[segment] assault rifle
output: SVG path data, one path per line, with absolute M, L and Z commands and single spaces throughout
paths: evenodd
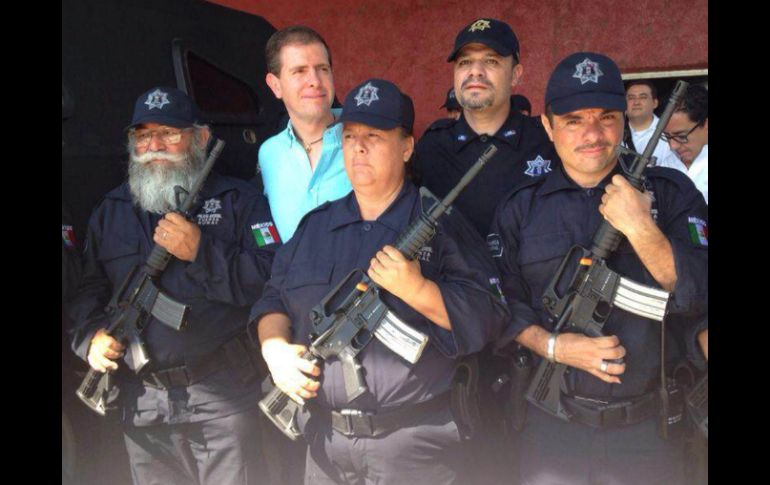
M 317 363 L 333 358 L 339 359 L 342 364 L 343 375 L 348 401 L 352 401 L 368 390 L 361 366 L 356 357 L 374 336 L 393 351 L 412 364 L 417 362 L 428 342 L 428 337 L 400 320 L 385 304 L 380 297 L 380 286 L 370 280 L 363 270 L 357 269 L 350 273 L 311 310 L 310 315 L 315 331 L 311 337 L 312 343 L 301 358 Z M 428 196 L 436 201 L 427 213 L 422 213 L 399 237 L 394 246 L 409 260 L 413 260 L 419 251 L 435 234 L 438 219 L 450 206 L 459 194 L 498 150 L 491 144 L 445 198 L 440 202 L 423 186 L 420 190 L 421 196 Z M 272 422 L 290 439 L 295 440 L 301 435 L 296 420 L 300 406 L 281 390 L 271 384 L 269 375 L 262 388 L 272 388 L 259 403 L 259 407 Z
M 554 332 L 579 332 L 591 337 L 603 336 L 603 327 L 615 306 L 637 315 L 661 322 L 665 316 L 669 293 L 661 289 L 644 286 L 621 276 L 607 267 L 606 262 L 622 241 L 624 235 L 604 220 L 594 235 L 591 250 L 575 244 L 569 251 L 546 289 L 542 298 L 543 305 L 556 322 Z M 564 376 L 568 366 L 543 359 L 540 363 L 526 393 L 527 400 L 547 412 L 564 420 L 569 420 L 569 414 L 561 403 L 561 394 L 565 388 Z M 618 160 L 629 183 L 637 190 L 641 190 L 644 180 L 643 172 L 648 165 L 654 165 L 655 159 L 652 155 L 660 138 L 688 84 L 683 81 L 678 81 L 662 116 L 642 155 L 619 146 Z M 574 266 L 577 260 L 576 269 L 570 274 L 566 273 L 568 268 Z M 631 161 L 626 163 L 623 156 L 628 156 Z M 611 362 L 622 363 L 622 358 Z
M 150 315 L 169 327 L 178 331 L 186 326 L 189 307 L 174 300 L 162 292 L 157 283 L 172 258 L 171 254 L 162 246 L 155 244 L 146 262 L 140 269 L 138 265 L 131 270 L 111 299 L 108 308 L 114 316 L 106 330 L 107 334 L 119 341 L 128 341 L 128 349 L 124 358 L 128 367 L 136 373 L 140 372 L 150 361 L 140 336 Z M 90 368 L 76 392 L 77 396 L 90 408 L 101 415 L 106 415 L 108 398 L 112 385 L 112 380 L 109 372 L 102 373 Z M 176 203 L 178 211 L 189 218 L 189 213 L 212 167 L 225 145 L 225 141 L 217 140 L 209 155 L 201 172 L 188 193 L 179 186 L 175 187 Z M 139 276 L 134 277 L 139 269 Z M 184 201 L 179 201 L 184 195 Z

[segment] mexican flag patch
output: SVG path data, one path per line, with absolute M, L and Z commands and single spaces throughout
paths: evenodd
M 263 247 L 269 244 L 279 243 L 280 239 L 276 229 L 272 222 L 265 222 L 252 225 L 251 228 L 258 247 Z
M 705 221 L 701 219 L 694 217 L 688 217 L 688 227 L 691 240 L 693 244 L 698 244 L 702 246 L 708 246 L 708 238 L 707 240 L 708 232 L 707 225 Z
M 69 225 L 62 224 L 62 239 L 65 246 L 69 249 L 75 249 L 75 242 L 73 226 Z
M 489 278 L 490 287 L 492 291 L 503 303 L 507 303 L 505 296 L 503 294 L 500 283 L 500 279 L 493 277 Z

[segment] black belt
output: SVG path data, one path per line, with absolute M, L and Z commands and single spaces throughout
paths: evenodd
M 375 413 L 352 409 L 332 410 L 331 415 L 332 428 L 347 437 L 376 437 L 413 424 L 426 416 L 445 409 L 449 407 L 449 393 L 445 393 L 423 402 L 411 405 L 404 405 L 393 411 Z
M 185 365 L 145 373 L 141 376 L 144 384 L 157 388 L 164 389 L 175 387 L 187 387 L 200 381 L 217 371 L 234 363 L 239 362 L 239 366 L 252 364 L 253 372 L 256 376 L 256 369 L 250 356 L 255 350 L 252 343 L 247 334 L 243 332 L 222 345 L 212 352 L 204 355 L 186 359 Z M 244 370 L 240 367 L 239 371 Z
M 659 405 L 659 395 L 654 392 L 636 399 L 617 402 L 609 402 L 576 396 L 562 396 L 562 402 L 565 407 L 572 415 L 570 419 L 595 428 L 602 428 L 624 426 L 638 423 L 658 413 Z

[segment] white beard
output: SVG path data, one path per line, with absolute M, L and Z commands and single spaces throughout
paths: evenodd
M 194 141 L 187 152 L 183 154 L 170 154 L 164 151 L 158 152 L 148 151 L 141 155 L 137 155 L 133 146 L 129 146 L 130 157 L 128 171 L 128 180 L 133 202 L 145 211 L 158 214 L 165 214 L 177 209 L 174 187 L 178 185 L 188 192 L 199 174 L 204 161 L 205 151 L 197 146 Z M 168 160 L 166 164 L 151 164 L 150 160 L 160 158 Z

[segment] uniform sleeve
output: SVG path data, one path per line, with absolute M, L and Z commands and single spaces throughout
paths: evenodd
M 113 291 L 113 286 L 97 257 L 101 240 L 101 231 L 98 222 L 99 207 L 91 214 L 84 246 L 83 261 L 83 271 L 77 291 L 68 308 L 68 315 L 72 323 L 72 327 L 68 329 L 72 350 L 82 359 L 86 359 L 91 339 L 98 329 L 105 328 L 109 325 L 109 318 L 105 311 Z
M 440 277 L 437 283 L 446 307 L 452 327 L 451 333 L 435 325 L 429 327 L 435 342 L 444 354 L 454 358 L 480 351 L 490 342 L 494 341 L 500 335 L 510 316 L 508 311 L 498 291 L 499 274 L 485 249 L 484 241 L 470 224 L 460 213 L 456 211 L 440 221 L 439 237 L 441 242 L 440 251 Z
M 673 250 L 677 279 L 669 309 L 670 313 L 679 315 L 697 317 L 704 315 L 707 310 L 708 266 L 708 208 L 702 195 L 688 177 L 669 169 L 658 169 L 670 171 L 670 176 L 663 179 L 654 195 L 658 200 L 658 208 L 663 217 L 661 228 L 671 243 Z
M 270 270 L 275 251 L 280 242 L 276 231 L 272 219 L 267 201 L 262 195 L 255 192 L 240 193 L 238 200 L 234 201 L 235 226 L 239 236 L 232 241 L 219 239 L 203 231 L 196 260 L 187 267 L 186 273 L 203 287 L 208 300 L 239 306 L 251 305 L 261 295 L 265 282 L 270 278 Z M 261 228 L 267 231 L 264 236 Z
M 700 369 L 706 369 L 707 363 L 698 341 L 698 334 L 703 331 L 708 329 L 708 316 L 693 325 L 687 335 L 686 350 L 688 358 Z
M 288 272 L 289 267 L 296 248 L 302 236 L 302 226 L 301 224 L 296 233 L 288 242 L 277 249 L 272 266 L 271 275 L 265 286 L 260 298 L 252 305 L 247 323 L 248 331 L 248 335 L 253 339 L 257 337 L 256 328 L 260 318 L 269 313 L 282 313 L 287 315 L 290 314 L 282 299 L 283 288 Z
M 521 273 L 517 260 L 519 249 L 519 219 L 516 213 L 515 205 L 511 199 L 508 199 L 497 208 L 487 239 L 487 246 L 501 276 L 502 280 L 502 292 L 511 314 L 509 321 L 495 347 L 502 348 L 509 344 L 525 329 L 534 324 L 539 324 L 539 318 L 530 305 L 531 297 L 531 291 Z

